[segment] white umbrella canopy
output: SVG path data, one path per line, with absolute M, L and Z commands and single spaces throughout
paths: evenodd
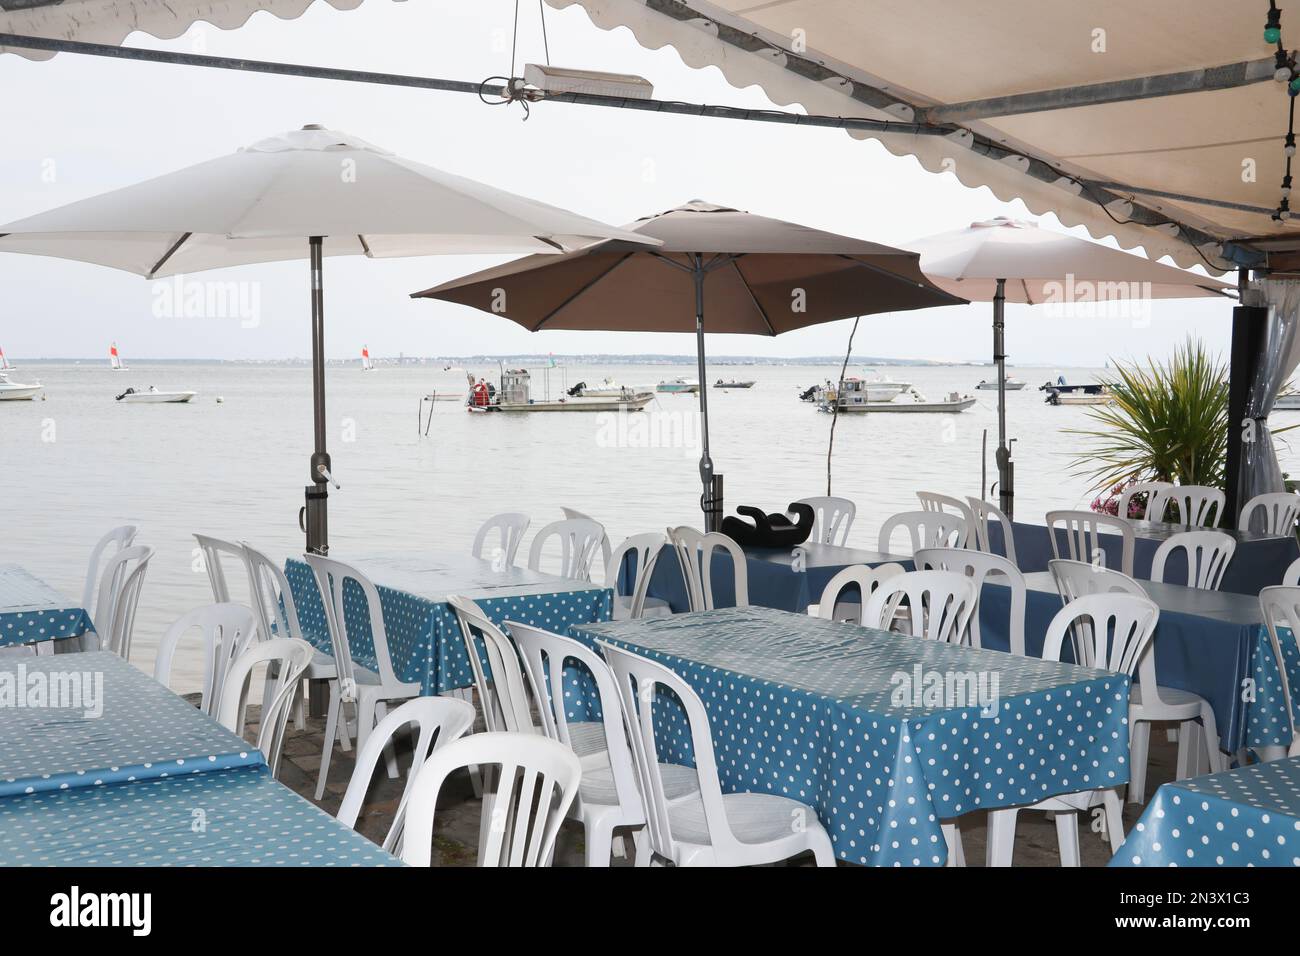
M 656 241 L 395 155 L 348 134 L 312 126 L 262 140 L 233 153 L 134 185 L 0 226 L 0 251 L 45 255 L 101 264 L 151 278 L 246 264 L 308 257 L 307 237 L 321 236 L 323 255 L 364 255 L 376 258 L 441 254 L 563 252 L 615 237 L 648 246 Z
M 938 287 L 972 301 L 993 301 L 999 279 L 1006 280 L 1005 301 L 1030 305 L 1045 302 L 1062 291 L 1059 287 L 1066 281 L 1116 284 L 1105 293 L 1114 296 L 1125 283 L 1138 290 L 1128 298 L 1179 298 L 1222 295 L 1234 286 L 1077 237 L 1040 228 L 1035 223 L 1000 217 L 905 244 L 921 256 L 921 269 Z
M 305 506 L 299 517 L 310 551 L 328 552 L 327 483 L 333 481 L 326 445 L 324 367 L 323 256 L 352 254 L 376 257 L 481 253 L 561 253 L 613 238 L 645 247 L 659 244 L 654 240 L 400 157 L 345 133 L 309 126 L 261 141 L 232 154 L 0 227 L 0 251 L 49 256 L 100 264 L 152 278 L 254 263 L 310 258 L 315 443 Z
M 1010 517 L 1014 515 L 1014 470 L 1006 436 L 1005 303 L 1035 304 L 1050 303 L 1062 306 L 1105 304 L 1116 301 L 1227 295 L 1233 286 L 1077 237 L 1038 228 L 1035 223 L 998 217 L 957 230 L 910 242 L 907 247 L 920 254 L 921 271 L 938 287 L 969 300 L 994 302 L 994 360 L 998 374 L 998 422 L 999 442 L 996 454 L 1000 508 Z

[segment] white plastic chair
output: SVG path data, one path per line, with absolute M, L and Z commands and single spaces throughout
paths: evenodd
M 531 542 L 527 567 L 534 571 L 542 571 L 543 554 L 549 541 L 558 537 L 561 543 L 560 577 L 589 582 L 591 566 L 605 536 L 604 528 L 598 523 L 589 519 L 565 519 L 548 524 L 540 529 Z
M 1177 485 L 1163 493 L 1170 503 L 1174 504 L 1177 514 L 1173 522 L 1200 527 L 1217 527 L 1221 522 L 1225 506 L 1225 493 L 1221 490 L 1213 487 L 1194 485 Z
M 916 494 L 922 510 L 943 513 L 949 513 L 961 518 L 966 524 L 968 538 L 973 536 L 973 531 L 975 524 L 975 517 L 967 501 L 948 495 L 932 492 L 918 491 Z M 961 547 L 966 547 L 969 541 L 962 541 Z
M 393 671 L 379 594 L 373 583 L 356 568 L 341 561 L 309 552 L 303 558 L 312 569 L 325 612 L 338 679 L 330 684 L 330 697 L 316 797 L 319 801 L 324 793 L 334 741 L 339 735 L 338 722 L 345 719 L 343 704 L 355 702 L 357 714 L 357 749 L 361 750 L 375 724 L 386 715 L 388 703 L 420 696 L 420 683 L 401 681 Z M 344 592 L 348 581 L 361 590 L 366 603 L 377 670 L 373 671 L 356 663 L 352 657 L 344 608 Z M 390 747 L 387 761 L 389 777 L 397 778 L 395 755 Z
M 154 551 L 149 546 L 133 545 L 118 552 L 106 561 L 101 578 L 94 625 L 99 647 L 129 661 L 136 612 L 146 573 Z
M 492 622 L 475 602 L 463 596 L 454 595 L 447 598 L 447 602 L 457 617 L 488 732 L 537 733 L 537 727 L 533 723 L 527 685 L 514 645 L 502 630 Z M 488 668 L 484 671 L 482 657 L 486 655 Z
M 1282 582 L 1282 586 L 1300 586 L 1300 557 L 1289 565 L 1283 575 Z
M 1296 709 L 1290 690 L 1285 656 L 1282 646 L 1284 628 L 1290 640 L 1300 652 L 1300 585 L 1263 587 L 1259 595 L 1260 606 L 1281 680 L 1282 691 L 1292 738 L 1285 755 L 1289 757 L 1300 756 L 1300 733 L 1297 729 Z M 1261 754 L 1265 759 L 1269 759 L 1269 754 Z
M 984 584 L 992 577 L 992 584 L 1008 587 L 1010 594 L 1010 603 L 1008 629 L 1010 654 L 1025 656 L 1025 625 L 1027 601 L 1027 586 L 1024 576 L 1010 560 L 999 555 L 967 549 L 922 549 L 914 554 L 914 564 L 918 570 L 931 569 L 957 572 L 970 577 L 975 587 L 978 602 L 971 614 L 969 628 L 971 647 L 981 647 L 979 602 Z
M 666 535 L 652 532 L 627 537 L 613 552 L 606 563 L 604 584 L 614 591 L 613 620 L 624 620 L 668 616 L 672 612 L 666 600 L 647 596 L 647 590 L 660 553 L 667 542 Z M 621 570 L 629 555 L 634 556 L 636 571 L 628 594 L 620 594 L 618 588 Z
M 220 699 L 226 676 L 232 664 L 256 638 L 258 631 L 255 615 L 248 608 L 231 603 L 204 606 L 194 609 L 171 625 L 161 639 L 155 660 L 154 679 L 165 686 L 169 685 L 171 668 L 178 644 L 196 629 L 202 642 L 203 678 L 200 711 L 213 717 Z
M 558 832 L 578 792 L 582 771 L 577 756 L 561 744 L 540 735 L 491 732 L 470 735 L 437 748 L 421 768 L 407 800 L 401 858 L 408 866 L 431 866 L 433 825 L 438 795 L 447 777 L 463 769 L 476 766 L 491 768 L 499 785 L 490 803 L 494 809 L 482 832 L 477 865 L 484 867 L 537 867 L 550 865 Z M 488 814 L 489 801 L 485 800 L 483 813 Z
M 887 577 L 864 603 L 862 618 L 863 627 L 890 631 L 903 600 L 907 600 L 910 635 L 950 643 L 961 643 L 967 632 L 970 619 L 977 606 L 978 594 L 974 581 L 961 572 L 940 570 L 919 570 Z
M 601 649 L 614 674 L 630 736 L 639 786 L 646 805 L 648 850 L 638 849 L 638 862 L 648 866 L 656 856 L 680 866 L 745 866 L 775 863 L 811 850 L 818 866 L 835 866 L 831 840 L 811 807 L 790 798 L 770 793 L 722 793 L 708 715 L 698 694 L 685 680 L 663 665 L 600 641 Z M 665 776 L 658 754 L 654 713 L 660 686 L 672 692 L 686 712 L 699 787 L 697 795 L 674 799 L 671 778 Z
M 304 639 L 290 585 L 281 566 L 246 542 L 240 542 L 245 554 L 245 563 L 249 576 L 249 586 L 253 609 L 257 613 L 261 638 L 284 637 Z M 318 680 L 337 682 L 338 673 L 333 656 L 317 650 L 304 675 L 306 681 Z M 298 730 L 305 730 L 305 704 L 307 693 L 296 698 L 295 721 Z M 344 751 L 351 749 L 346 720 L 339 722 L 339 741 Z M 264 708 L 270 701 L 269 695 L 273 682 L 273 676 L 269 672 L 263 699 Z
M 601 548 L 602 566 L 608 567 L 611 557 L 612 551 L 610 539 L 601 524 L 602 530 Z M 567 507 L 561 507 L 561 511 L 566 519 L 579 519 L 595 521 L 591 516 L 575 509 Z
M 1148 596 L 1142 585 L 1130 576 L 1110 568 L 1084 561 L 1061 559 L 1052 559 L 1048 564 L 1063 604 L 1067 604 L 1077 598 L 1088 594 L 1114 592 L 1125 593 L 1141 597 Z
M 1193 531 L 1174 534 L 1162 542 L 1154 553 L 1152 561 L 1151 581 L 1163 583 L 1166 563 L 1170 554 L 1180 549 L 1185 552 L 1188 571 L 1186 586 L 1202 589 L 1218 590 L 1224 573 L 1235 552 L 1236 542 L 1232 536 L 1218 531 Z
M 1260 494 L 1250 499 L 1242 509 L 1238 527 L 1244 530 L 1252 530 L 1261 529 L 1263 534 L 1295 537 L 1297 518 L 1300 517 L 1300 494 L 1289 492 Z M 1258 518 L 1253 528 L 1251 522 Z
M 817 604 L 809 605 L 807 611 L 810 615 L 832 620 L 862 624 L 862 604 L 887 578 L 906 572 L 902 565 L 891 562 L 872 567 L 865 565 L 856 565 L 843 568 L 827 582 Z M 849 587 L 856 587 L 862 598 L 858 601 L 839 601 L 840 595 Z
M 523 536 L 530 524 L 530 516 L 520 513 L 502 513 L 493 516 L 482 524 L 475 535 L 471 551 L 473 557 L 483 559 L 485 546 L 490 534 L 497 532 L 498 545 L 486 556 L 490 559 L 499 558 L 504 568 L 513 566 Z
M 1105 564 L 1105 552 L 1100 546 L 1099 535 L 1103 533 L 1113 533 L 1121 537 L 1121 566 L 1118 570 L 1131 577 L 1133 573 L 1136 535 L 1130 522 L 1115 516 L 1089 511 L 1067 510 L 1047 511 L 1046 518 L 1047 527 L 1054 558 Z M 1068 553 L 1061 553 L 1057 524 L 1063 524 Z
M 407 807 L 415 780 L 431 753 L 464 735 L 472 726 L 475 716 L 473 705 L 465 701 L 447 697 L 417 697 L 392 710 L 376 727 L 357 756 L 354 770 L 336 816 L 339 821 L 350 828 L 355 828 L 381 754 L 389 747 L 397 733 L 413 724 L 416 730 L 411 764 L 404 789 L 389 830 L 382 845 L 384 850 L 393 853 L 399 852 Z
M 1168 492 L 1175 487 L 1171 482 L 1158 481 L 1136 482 L 1125 490 L 1118 501 L 1117 516 L 1126 520 L 1145 520 L 1162 522 L 1168 500 Z M 1134 499 L 1143 494 L 1147 496 L 1140 514 L 1130 517 L 1131 505 Z
M 719 532 L 702 533 L 687 526 L 667 529 L 667 535 L 675 550 L 686 587 L 691 611 L 714 610 L 716 605 L 713 583 L 713 555 L 716 550 L 727 551 L 732 566 L 735 601 L 737 607 L 749 606 L 747 559 L 742 549 L 732 538 Z
M 249 578 L 246 555 L 242 545 L 229 541 L 197 533 L 193 535 L 198 544 L 213 595 L 214 603 L 230 603 L 232 598 L 222 559 L 228 557 L 238 560 L 245 570 L 245 579 Z
M 602 657 L 578 641 L 512 621 L 506 623 L 522 654 L 546 735 L 574 750 L 574 738 L 567 716 L 563 689 L 565 664 L 580 663 L 592 676 L 602 717 L 603 745 L 599 762 L 584 760 L 580 792 L 574 806 L 574 815 L 582 821 L 585 833 L 586 867 L 609 866 L 615 827 L 644 827 L 646 820 L 644 805 L 637 784 L 632 755 L 628 746 L 620 698 L 612 672 Z M 661 772 L 668 781 L 672 800 L 698 791 L 698 779 L 694 770 L 684 766 L 662 765 Z M 637 846 L 644 848 L 649 845 L 641 838 Z
M 991 520 L 996 520 L 1001 525 L 1004 555 L 1014 565 L 1018 566 L 1012 522 L 1001 510 L 991 503 L 975 497 L 967 497 L 967 503 L 970 509 L 974 525 L 972 534 L 968 534 L 967 547 L 971 546 L 973 537 L 975 548 L 986 553 L 996 553 L 992 546 L 989 528 Z
M 278 776 L 285 728 L 294 699 L 298 695 L 301 675 L 310 662 L 313 650 L 305 641 L 285 638 L 253 643 L 233 660 L 226 675 L 215 717 L 217 721 L 239 736 L 244 736 L 243 716 L 246 707 L 249 681 L 254 668 L 260 664 L 275 664 L 278 675 L 271 705 L 260 716 L 257 744 L 274 776 Z
M 919 510 L 895 514 L 885 521 L 879 534 L 878 549 L 881 553 L 890 554 L 891 542 L 897 529 L 902 528 L 907 530 L 913 552 L 925 548 L 965 547 L 968 531 L 966 521 L 958 516 L 939 511 Z
M 1138 663 L 1150 644 L 1159 616 L 1159 608 L 1147 598 L 1117 593 L 1095 593 L 1073 600 L 1055 615 L 1047 630 L 1042 659 L 1059 661 L 1067 634 L 1077 632 L 1076 623 L 1084 618 L 1093 641 L 1089 656 L 1095 666 L 1132 676 Z M 1113 855 L 1123 841 L 1122 805 L 1116 788 L 1098 788 L 1090 790 L 1054 796 L 1027 806 L 991 810 L 988 819 L 987 863 L 991 866 L 1010 866 L 1012 862 L 1017 814 L 1022 810 L 1054 811 L 1062 866 L 1080 866 L 1077 814 L 1100 804 L 1104 807 L 1107 837 Z
M 815 496 L 797 500 L 794 504 L 806 504 L 814 510 L 814 524 L 808 540 L 816 543 L 840 546 L 845 546 L 856 515 L 856 504 L 847 498 L 832 496 Z
M 94 621 L 96 612 L 95 603 L 101 576 L 100 567 L 101 561 L 108 560 L 125 548 L 132 546 L 137 530 L 136 526 L 124 525 L 113 529 L 100 538 L 92 550 L 88 563 L 87 572 L 82 593 L 81 606 Z

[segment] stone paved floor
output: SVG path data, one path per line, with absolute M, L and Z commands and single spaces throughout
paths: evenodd
M 434 866 L 474 866 L 476 858 L 480 802 L 474 798 L 468 775 L 454 778 L 441 794 L 435 819 Z M 323 741 L 323 718 L 308 718 L 306 731 L 296 731 L 291 721 L 286 737 L 279 780 L 313 803 Z M 1059 866 L 1055 826 L 1044 813 L 1021 813 L 1017 823 L 1015 864 L 1019 866 Z M 377 843 L 383 842 L 395 811 L 404 779 L 390 781 L 380 766 L 358 824 L 360 831 Z M 1148 774 L 1147 795 L 1152 795 L 1160 784 L 1174 779 L 1176 745 L 1168 743 L 1160 726 L 1151 733 L 1151 758 Z M 326 791 L 318 806 L 332 814 L 336 813 L 352 772 L 354 751 L 344 752 L 334 748 Z M 963 843 L 969 866 L 983 866 L 986 828 L 984 814 L 974 813 L 962 818 Z M 583 840 L 580 826 L 566 822 L 557 845 L 555 866 L 583 866 Z M 1109 857 L 1108 847 L 1100 835 L 1081 827 L 1080 841 L 1083 866 L 1104 866 Z M 1126 802 L 1124 813 L 1125 830 L 1130 830 L 1143 809 L 1136 804 Z M 250 706 L 249 722 L 255 721 L 257 708 Z M 614 859 L 613 865 L 631 865 L 627 859 Z M 399 756 L 399 764 L 405 769 L 405 759 Z

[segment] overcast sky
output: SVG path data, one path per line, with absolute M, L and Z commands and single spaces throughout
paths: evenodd
M 697 198 L 892 245 L 999 215 L 1028 216 L 1023 206 L 1000 202 L 986 189 L 972 189 L 843 132 L 553 104 L 538 104 L 526 123 L 519 107 L 488 106 L 471 96 L 61 55 L 46 63 L 0 55 L 4 148 L 0 156 L 0 222 L 6 222 L 211 158 L 275 133 L 314 122 L 340 129 L 417 160 L 619 225 Z M 262 265 L 204 274 L 204 278 L 256 282 L 261 319 L 255 328 L 230 318 L 189 320 L 154 316 L 154 283 L 104 267 L 0 253 L 0 345 L 12 359 L 105 356 L 111 339 L 130 357 L 269 359 L 309 355 L 305 262 Z M 284 22 L 262 12 L 231 33 L 201 25 L 173 42 L 134 34 L 127 44 L 475 81 L 509 72 L 513 1 L 392 3 L 374 0 L 346 13 L 315 3 L 300 20 Z M 408 300 L 408 293 L 502 260 L 462 256 L 399 260 L 331 259 L 326 266 L 327 347 L 331 358 L 355 357 L 364 341 L 375 355 L 694 351 L 690 336 L 640 333 L 526 332 L 507 320 L 450 304 Z M 1153 303 L 1151 321 L 1054 319 L 1028 308 L 1010 306 L 1008 349 L 1013 364 L 1100 365 L 1107 359 L 1166 355 L 1187 333 L 1200 336 L 1227 358 L 1231 303 L 1193 300 Z M 545 12 L 553 64 L 642 74 L 660 98 L 773 108 L 757 88 L 735 90 L 716 69 L 692 70 L 669 48 L 655 52 L 641 48 L 626 29 L 604 33 L 573 6 Z M 887 357 L 981 361 L 991 353 L 988 304 L 865 318 L 854 352 Z M 708 343 L 713 354 L 806 355 L 842 352 L 850 323 L 834 323 L 779 337 L 718 336 Z M 543 60 L 537 6 L 526 2 L 520 14 L 519 62 Z M 1049 216 L 1041 225 L 1063 228 Z

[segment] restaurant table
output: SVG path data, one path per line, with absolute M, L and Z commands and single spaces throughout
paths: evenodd
M 1148 581 L 1139 582 L 1161 611 L 1154 637 L 1157 673 L 1160 685 L 1189 691 L 1206 698 L 1213 708 L 1223 750 L 1231 754 L 1243 748 L 1258 749 L 1288 744 L 1290 736 L 1286 707 L 1276 661 L 1264 624 L 1257 597 Z M 1050 571 L 1026 574 L 1026 654 L 1040 656 L 1046 629 L 1063 605 Z M 985 648 L 1008 650 L 1009 589 L 991 580 L 984 585 L 979 606 L 981 642 Z M 1300 663 L 1292 640 L 1283 643 L 1291 686 L 1300 688 Z
M 1128 781 L 1127 675 L 937 642 L 761 607 L 745 607 L 576 627 L 574 636 L 590 644 L 603 639 L 665 664 L 694 686 L 708 712 L 721 784 L 727 792 L 768 792 L 799 800 L 815 809 L 841 859 L 872 865 L 943 865 L 948 853 L 939 822 L 976 810 L 1026 804 L 1057 794 L 1124 784 Z M 905 679 L 931 679 L 981 679 L 993 703 L 986 709 L 957 698 L 931 701 L 904 696 Z M 663 761 L 688 764 L 692 759 L 683 711 L 663 694 L 655 708 Z
M 264 763 L 257 750 L 157 682 L 109 652 L 84 652 L 44 657 L 0 657 L 0 797 L 192 774 Z
M 88 612 L 18 565 L 0 565 L 0 646 L 15 645 L 77 637 L 94 629 Z
M 1231 529 L 1215 529 L 1231 535 L 1237 542 L 1236 550 L 1224 573 L 1220 591 L 1257 595 L 1263 587 L 1280 584 L 1286 568 L 1300 556 L 1300 549 L 1294 536 L 1277 536 Z M 1047 570 L 1049 561 L 1054 557 L 1046 524 L 1012 522 L 1018 567 L 1025 573 Z M 1135 533 L 1134 578 L 1150 580 L 1153 555 L 1160 544 L 1174 534 L 1185 531 L 1206 529 L 1168 523 L 1132 521 Z M 1106 566 L 1121 570 L 1122 539 L 1118 535 L 1103 532 L 1098 535 L 1099 545 L 1105 553 Z M 1176 551 L 1169 559 L 1165 575 L 1167 581 L 1185 583 L 1187 579 L 1185 555 Z M 994 551 L 1003 553 L 1001 525 L 990 523 L 990 543 Z M 1068 554 L 1064 527 L 1056 529 L 1062 554 Z
M 788 611 L 803 612 L 809 604 L 817 603 L 825 586 L 833 576 L 845 567 L 855 565 L 875 566 L 894 561 L 911 570 L 913 566 L 910 557 L 811 542 L 788 548 L 763 548 L 745 547 L 747 580 L 750 603 Z M 674 612 L 690 610 L 687 592 L 675 551 L 671 545 L 666 545 L 660 552 L 647 592 L 649 596 L 666 600 Z M 714 551 L 712 566 L 715 606 L 729 606 L 735 604 L 734 583 L 731 558 L 726 552 Z M 622 587 L 621 593 L 630 593 L 630 588 Z M 623 570 L 626 575 L 631 571 L 626 564 Z
M 1300 757 L 1248 766 L 1162 785 L 1109 864 L 1114 867 L 1163 866 L 1231 867 L 1260 866 L 1300 866 Z
M 420 684 L 424 695 L 433 695 L 473 685 L 473 675 L 458 623 L 446 597 L 458 594 L 474 600 L 494 623 L 514 620 L 567 636 L 572 625 L 610 620 L 612 613 L 612 592 L 604 587 L 516 567 L 498 568 L 493 562 L 458 553 L 423 551 L 348 555 L 344 560 L 356 567 L 377 586 L 393 670 L 401 681 Z M 304 637 L 322 651 L 333 654 L 321 600 L 311 568 L 302 560 L 290 558 L 285 566 Z M 373 670 L 377 666 L 365 599 L 359 587 L 349 583 L 343 590 L 351 655 L 357 663 Z
M 0 798 L 0 866 L 398 866 L 401 861 L 273 779 L 268 768 L 263 765 L 93 787 L 82 787 Z

